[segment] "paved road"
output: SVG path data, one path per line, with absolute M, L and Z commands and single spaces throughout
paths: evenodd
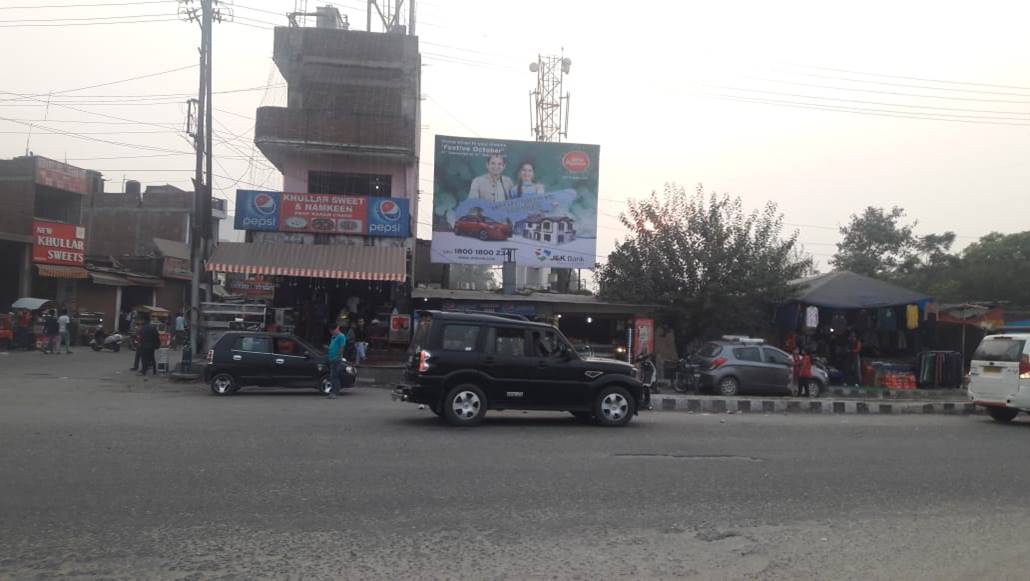
M 490 578 L 902 579 L 1025 578 L 1030 556 L 1026 550 L 1029 421 L 1003 427 L 981 417 L 717 415 L 648 412 L 624 430 L 584 426 L 561 414 L 497 413 L 478 429 L 458 430 L 443 426 L 427 411 L 389 401 L 385 390 L 361 389 L 331 402 L 312 392 L 244 392 L 231 398 L 214 398 L 202 387 L 141 379 L 123 372 L 131 355 L 80 351 L 70 356 L 0 354 L 0 578 L 384 578 Z

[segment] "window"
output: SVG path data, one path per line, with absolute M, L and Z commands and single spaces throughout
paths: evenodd
M 563 340 L 553 331 L 533 331 L 533 340 L 536 351 L 539 356 L 557 358 L 563 356 L 567 350 L 567 346 Z
M 543 222 L 542 226 L 543 230 L 548 232 L 552 230 L 552 223 L 550 222 Z
M 527 357 L 525 333 L 522 329 L 513 328 L 499 327 L 490 330 L 490 339 L 489 343 L 494 354 L 504 357 Z
M 232 348 L 235 351 L 239 351 L 261 353 L 272 353 L 272 347 L 270 337 L 258 336 L 245 336 L 237 339 Z
M 722 347 L 715 343 L 706 343 L 699 352 L 699 356 L 707 358 L 713 358 L 719 355 L 722 351 Z
M 310 171 L 308 175 L 308 192 L 322 194 L 355 195 L 385 197 L 391 197 L 391 184 L 393 178 L 389 175 L 326 172 Z
M 551 242 L 552 238 L 552 235 L 548 233 L 549 234 L 544 234 L 543 239 L 547 242 Z
M 280 355 L 295 356 L 304 356 L 304 349 L 294 341 L 288 338 L 282 337 L 278 337 L 274 339 L 275 347 L 275 353 Z
M 472 325 L 461 325 L 451 324 L 444 327 L 442 347 L 443 351 L 460 351 L 471 352 L 476 348 L 480 327 Z
M 791 358 L 786 354 L 777 350 L 769 348 L 764 348 L 763 350 L 765 357 L 765 363 L 790 366 L 793 363 Z
M 743 361 L 758 362 L 762 361 L 759 348 L 755 347 L 744 347 L 742 348 L 734 348 L 733 353 L 735 358 Z
M 1017 340 L 1006 337 L 991 338 L 984 339 L 974 353 L 972 359 L 978 361 L 1003 362 L 1019 362 L 1025 345 L 1025 340 Z

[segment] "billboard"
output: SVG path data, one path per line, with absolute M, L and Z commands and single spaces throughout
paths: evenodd
M 83 266 L 85 262 L 85 228 L 77 225 L 35 220 L 33 224 L 33 263 L 75 266 Z
M 89 184 L 86 170 L 46 158 L 36 156 L 36 184 L 76 193 L 83 194 L 89 194 Z
M 408 199 L 341 195 L 237 190 L 234 225 L 236 229 L 273 232 L 338 234 L 391 237 L 410 237 L 410 208 Z
M 597 227 L 599 146 L 567 143 L 532 142 L 446 136 L 436 136 L 435 148 L 434 191 L 431 255 L 433 262 L 468 264 L 502 264 L 510 251 L 519 265 L 538 267 L 593 268 L 595 264 Z

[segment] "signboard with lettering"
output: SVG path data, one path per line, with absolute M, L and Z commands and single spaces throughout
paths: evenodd
M 170 278 L 184 280 L 192 280 L 192 272 L 188 260 L 171 257 L 164 258 L 162 274 L 165 278 Z
M 227 282 L 227 286 L 230 293 L 245 296 L 252 299 L 259 300 L 270 300 L 274 297 L 275 283 L 260 276 L 255 276 L 249 279 L 231 279 Z
M 235 229 L 274 232 L 340 234 L 388 237 L 410 237 L 410 207 L 408 199 L 343 195 L 238 190 L 236 198 Z
M 77 225 L 35 220 L 33 224 L 33 262 L 37 263 L 58 265 L 81 266 L 85 265 L 85 228 Z
M 88 194 L 88 180 L 86 170 L 43 157 L 36 157 L 36 184 L 51 187 L 62 190 L 82 194 Z

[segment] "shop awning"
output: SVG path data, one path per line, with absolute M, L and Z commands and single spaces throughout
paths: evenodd
M 158 238 L 154 238 L 153 243 L 163 257 L 174 258 L 185 260 L 190 260 L 190 250 L 188 245 L 182 242 Z
M 38 264 L 37 267 L 40 276 L 53 278 L 72 279 L 88 279 L 89 275 L 84 267 L 76 266 L 66 266 Z
M 98 284 L 112 286 L 129 286 L 132 284 L 125 277 L 112 274 L 90 271 L 89 275 L 95 284 Z
M 163 282 L 160 278 L 130 274 L 126 274 L 125 276 L 132 286 L 138 286 L 159 287 L 163 286 Z
M 402 247 L 385 247 L 320 245 L 232 243 L 225 242 L 218 244 L 206 266 L 207 271 L 246 274 L 382 281 L 404 281 L 406 269 L 406 250 Z
M 50 299 L 26 297 L 20 298 L 12 304 L 12 309 L 22 309 L 34 311 L 39 309 L 45 305 L 52 302 Z
M 804 304 L 827 308 L 846 309 L 866 309 L 924 303 L 930 298 L 921 293 L 868 277 L 845 271 L 840 271 L 799 279 L 791 282 L 795 292 L 793 299 Z

